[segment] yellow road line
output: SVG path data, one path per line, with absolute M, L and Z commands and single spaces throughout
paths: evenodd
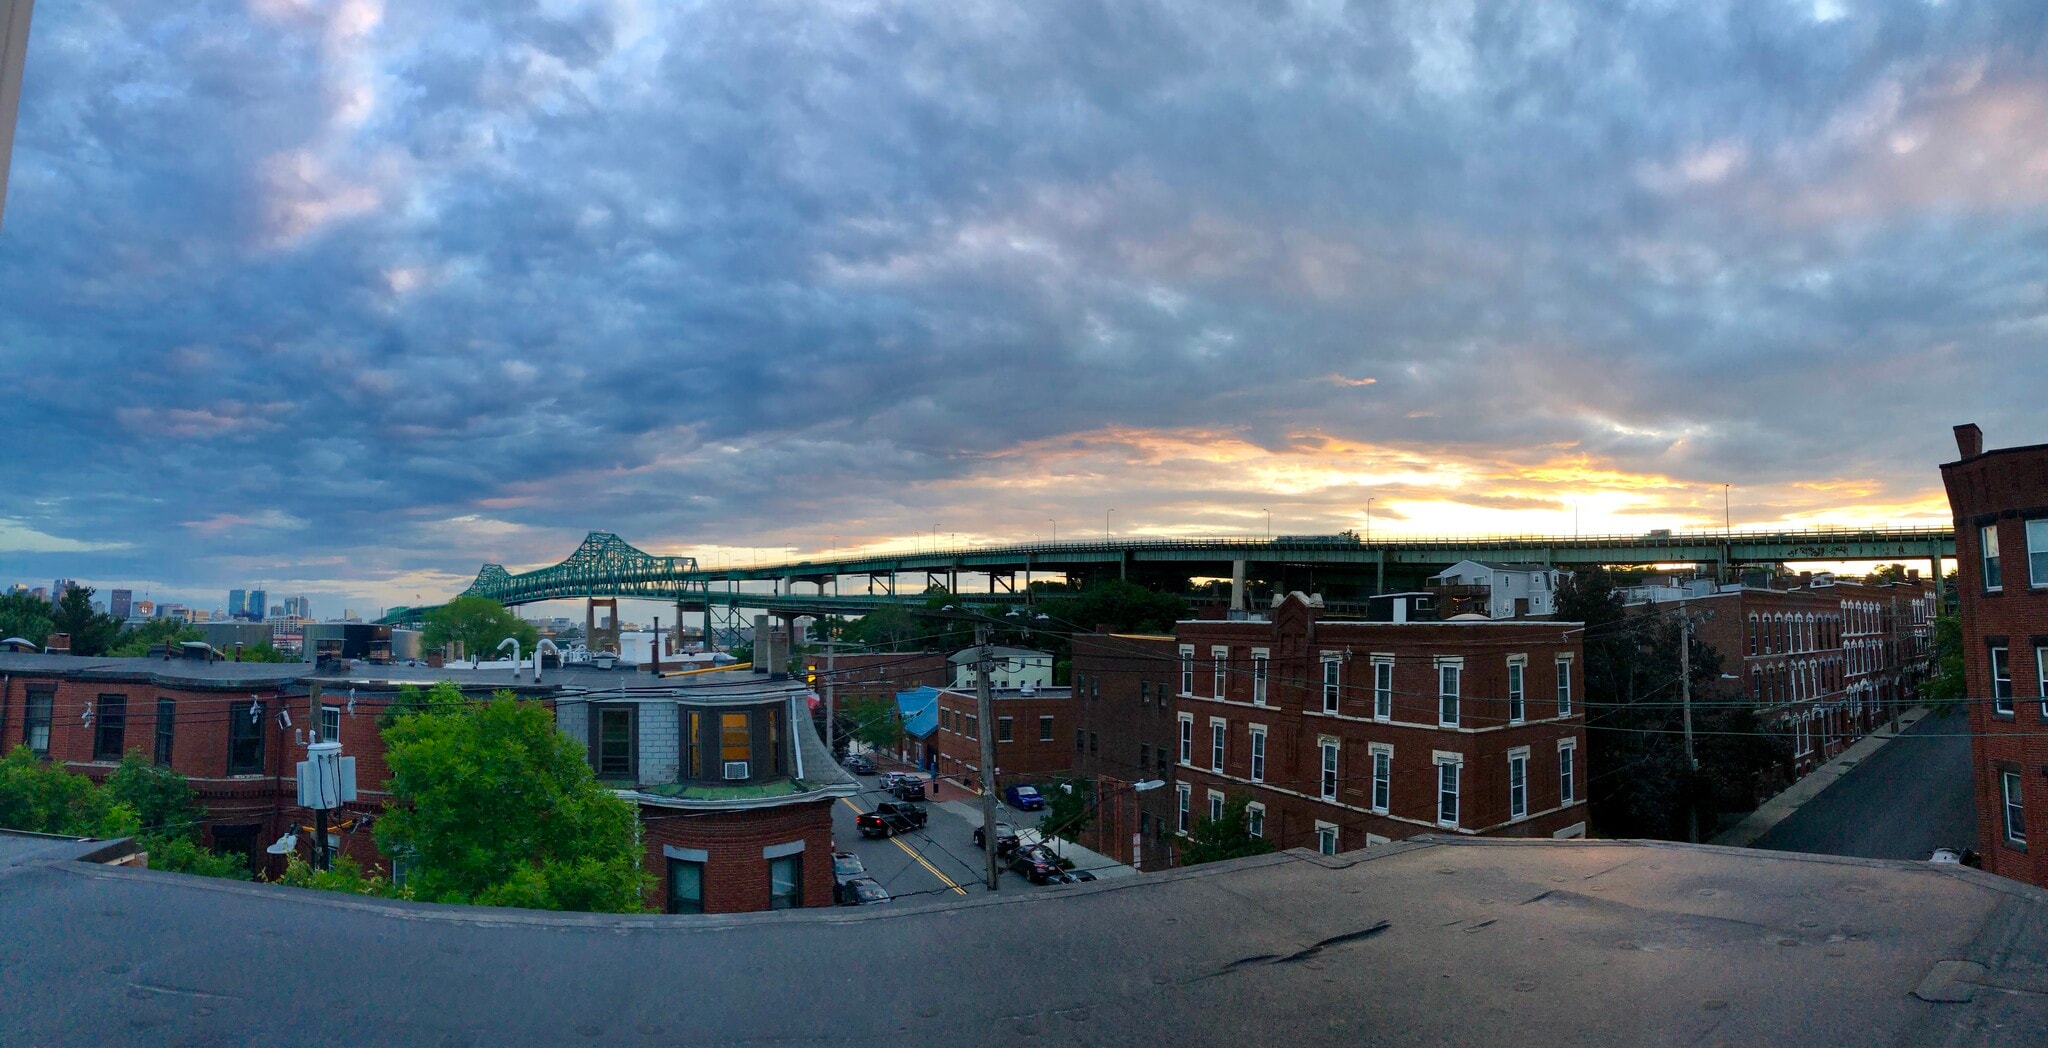
M 903 842 L 899 837 L 892 835 L 888 839 L 957 894 L 963 895 L 967 894 L 967 890 L 947 876 L 931 863 L 920 853 Z M 850 808 L 858 813 L 866 813 L 849 798 L 840 798 Z

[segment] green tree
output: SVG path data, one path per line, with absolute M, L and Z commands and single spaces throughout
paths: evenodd
M 384 852 L 409 856 L 408 885 L 419 899 L 442 902 L 606 912 L 640 912 L 647 878 L 641 869 L 634 808 L 597 782 L 582 747 L 557 729 L 553 711 L 501 691 L 491 702 L 434 715 L 408 714 L 384 731 L 393 799 L 374 831 Z
M 47 601 L 36 598 L 24 591 L 8 593 L 0 597 L 0 639 L 15 638 L 25 639 L 40 647 L 46 643 L 48 634 L 52 632 L 51 607 Z
M 295 853 L 287 856 L 285 872 L 275 882 L 286 886 L 392 898 L 413 898 L 410 889 L 396 887 L 378 873 L 365 873 L 358 862 L 347 855 L 337 854 L 333 856 L 328 870 L 319 870 Z
M 1122 579 L 1102 579 L 1090 583 L 1077 594 L 1050 597 L 1040 601 L 1039 610 L 1048 616 L 1045 628 L 1062 633 L 1077 631 L 1091 632 L 1100 627 L 1123 633 L 1170 633 L 1176 622 L 1188 616 L 1188 602 L 1179 595 L 1154 591 Z
M 1212 820 L 1204 816 L 1198 818 L 1180 852 L 1180 863 L 1185 866 L 1270 853 L 1276 848 L 1268 838 L 1251 835 L 1248 815 L 1249 795 L 1235 794 L 1226 797 L 1220 819 Z
M 427 614 L 421 641 L 424 648 L 446 648 L 451 644 L 460 644 L 465 658 L 480 659 L 495 657 L 497 647 L 507 638 L 518 639 L 522 653 L 531 652 L 538 639 L 538 630 L 495 601 L 479 596 L 461 596 Z
M 245 857 L 212 852 L 201 846 L 195 837 L 157 834 L 142 834 L 137 839 L 138 846 L 148 853 L 148 864 L 151 869 L 192 875 L 244 880 L 250 879 L 250 871 Z
M 893 703 L 879 698 L 858 698 L 850 701 L 841 706 L 838 712 L 840 723 L 834 732 L 837 738 L 852 738 L 876 750 L 895 750 L 902 737 L 902 726 L 899 712 Z
M 73 774 L 36 756 L 23 745 L 0 759 L 0 827 L 33 832 L 102 838 L 131 836 L 141 824 L 135 810 L 117 804 L 87 777 Z
M 402 717 L 417 713 L 439 713 L 456 712 L 469 708 L 472 704 L 451 679 L 437 682 L 424 692 L 415 685 L 406 684 L 399 687 L 393 700 L 378 718 L 379 729 L 390 729 Z
M 1935 620 L 1935 671 L 1921 688 L 1921 696 L 1934 711 L 1943 712 L 1952 709 L 1965 698 L 1967 691 L 1962 643 L 1963 637 L 1961 619 L 1954 615 L 1941 615 Z
M 200 640 L 203 634 L 175 618 L 150 619 L 138 626 L 124 630 L 119 634 L 106 654 L 121 657 L 142 657 L 149 654 L 151 647 L 159 644 L 173 646 L 189 641 Z
M 295 660 L 290 659 L 267 641 L 241 649 L 238 661 L 252 663 L 282 663 Z
M 103 788 L 114 803 L 124 805 L 136 813 L 141 831 L 149 833 L 187 835 L 198 825 L 201 814 L 196 793 L 184 776 L 169 768 L 157 766 L 137 752 L 130 751 L 108 777 Z
M 1052 782 L 1041 792 L 1046 801 L 1046 808 L 1039 827 L 1043 834 L 1054 836 L 1073 842 L 1079 842 L 1080 836 L 1092 822 L 1096 813 L 1095 782 L 1086 778 Z
M 1881 585 L 1891 583 L 1905 583 L 1908 578 L 1908 570 L 1904 564 L 1893 563 L 1880 566 L 1867 574 L 1865 581 L 1871 585 Z
M 121 622 L 110 615 L 95 612 L 91 605 L 94 588 L 70 585 L 61 596 L 51 617 L 53 631 L 69 634 L 71 653 L 84 656 L 98 656 L 106 654 L 113 645 L 121 629 Z

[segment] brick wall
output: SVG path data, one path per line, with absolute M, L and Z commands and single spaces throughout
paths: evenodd
M 988 729 L 997 732 L 996 754 L 1001 786 L 1021 782 L 1040 783 L 1052 775 L 1071 770 L 1076 755 L 1073 732 L 1076 725 L 1074 702 L 1065 689 L 1052 689 L 1028 696 L 1013 692 L 998 692 L 992 704 L 997 723 Z M 939 725 L 927 742 L 937 753 L 939 774 L 958 779 L 971 788 L 978 786 L 981 760 L 979 739 L 969 735 L 978 704 L 973 692 L 941 691 Z M 1003 742 L 999 735 L 1001 719 L 1010 718 L 1012 730 L 1011 741 Z M 1042 739 L 1041 718 L 1051 717 L 1051 739 Z
M 2036 667 L 2036 649 L 2048 647 L 2048 587 L 2032 586 L 2026 540 L 2026 521 L 2048 517 L 2048 445 L 1994 451 L 1941 466 L 1955 523 L 1959 598 L 1962 616 L 1962 652 L 1966 676 L 1978 834 L 1976 845 L 1987 871 L 2048 888 L 2048 863 L 2034 850 L 2048 846 L 2048 698 Z M 2003 781 L 2006 772 L 2016 773 L 2021 795 L 2023 845 L 2006 838 Z M 1995 644 L 2006 648 L 2012 712 L 2004 715 L 1994 709 L 1991 652 Z M 1994 592 L 1986 587 L 1983 528 L 1997 533 L 2002 586 Z
M 1082 844 L 1127 864 L 1134 859 L 1133 833 L 1143 836 L 1144 867 L 1155 870 L 1170 865 L 1174 812 L 1174 772 L 1172 752 L 1176 724 L 1170 682 L 1177 679 L 1177 644 L 1172 636 L 1082 634 L 1074 636 L 1072 672 L 1076 725 L 1096 742 L 1085 753 L 1075 754 L 1075 771 L 1097 782 L 1098 809 L 1083 835 Z M 1163 780 L 1165 787 L 1139 793 L 1127 789 L 1131 782 Z
M 645 848 L 644 865 L 655 881 L 648 904 L 663 909 L 668 891 L 668 870 L 665 846 L 706 852 L 704 880 L 705 913 L 751 912 L 770 908 L 769 863 L 762 849 L 802 841 L 803 905 L 809 907 L 834 905 L 831 799 L 775 807 L 723 812 L 699 812 L 649 805 L 640 808 Z

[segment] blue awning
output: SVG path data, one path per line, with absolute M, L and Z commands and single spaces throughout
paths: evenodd
M 938 726 L 939 690 L 930 686 L 923 686 L 912 691 L 898 692 L 896 697 L 906 734 L 919 739 L 929 736 Z

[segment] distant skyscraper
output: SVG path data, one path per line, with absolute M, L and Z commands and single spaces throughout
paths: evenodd
M 248 595 L 246 589 L 237 588 L 228 590 L 226 612 L 232 618 L 246 618 L 248 604 L 247 599 Z
M 161 603 L 156 606 L 156 618 L 186 620 L 186 606 L 176 603 Z
M 39 586 L 29 590 L 30 595 L 36 599 L 47 601 L 49 600 L 49 594 L 47 588 Z
M 259 621 L 265 618 L 268 607 L 266 590 L 258 589 L 251 589 L 248 593 L 247 607 L 248 611 L 247 617 L 252 620 Z
M 155 609 L 155 604 L 145 598 L 144 600 L 134 602 L 132 611 L 135 616 L 147 619 L 153 617 Z
M 78 585 L 74 579 L 57 578 L 53 583 L 50 596 L 50 600 L 53 605 L 57 604 L 68 590 Z
M 113 617 L 124 620 L 130 616 L 132 609 L 132 591 L 128 589 L 112 589 L 110 596 L 110 613 Z

